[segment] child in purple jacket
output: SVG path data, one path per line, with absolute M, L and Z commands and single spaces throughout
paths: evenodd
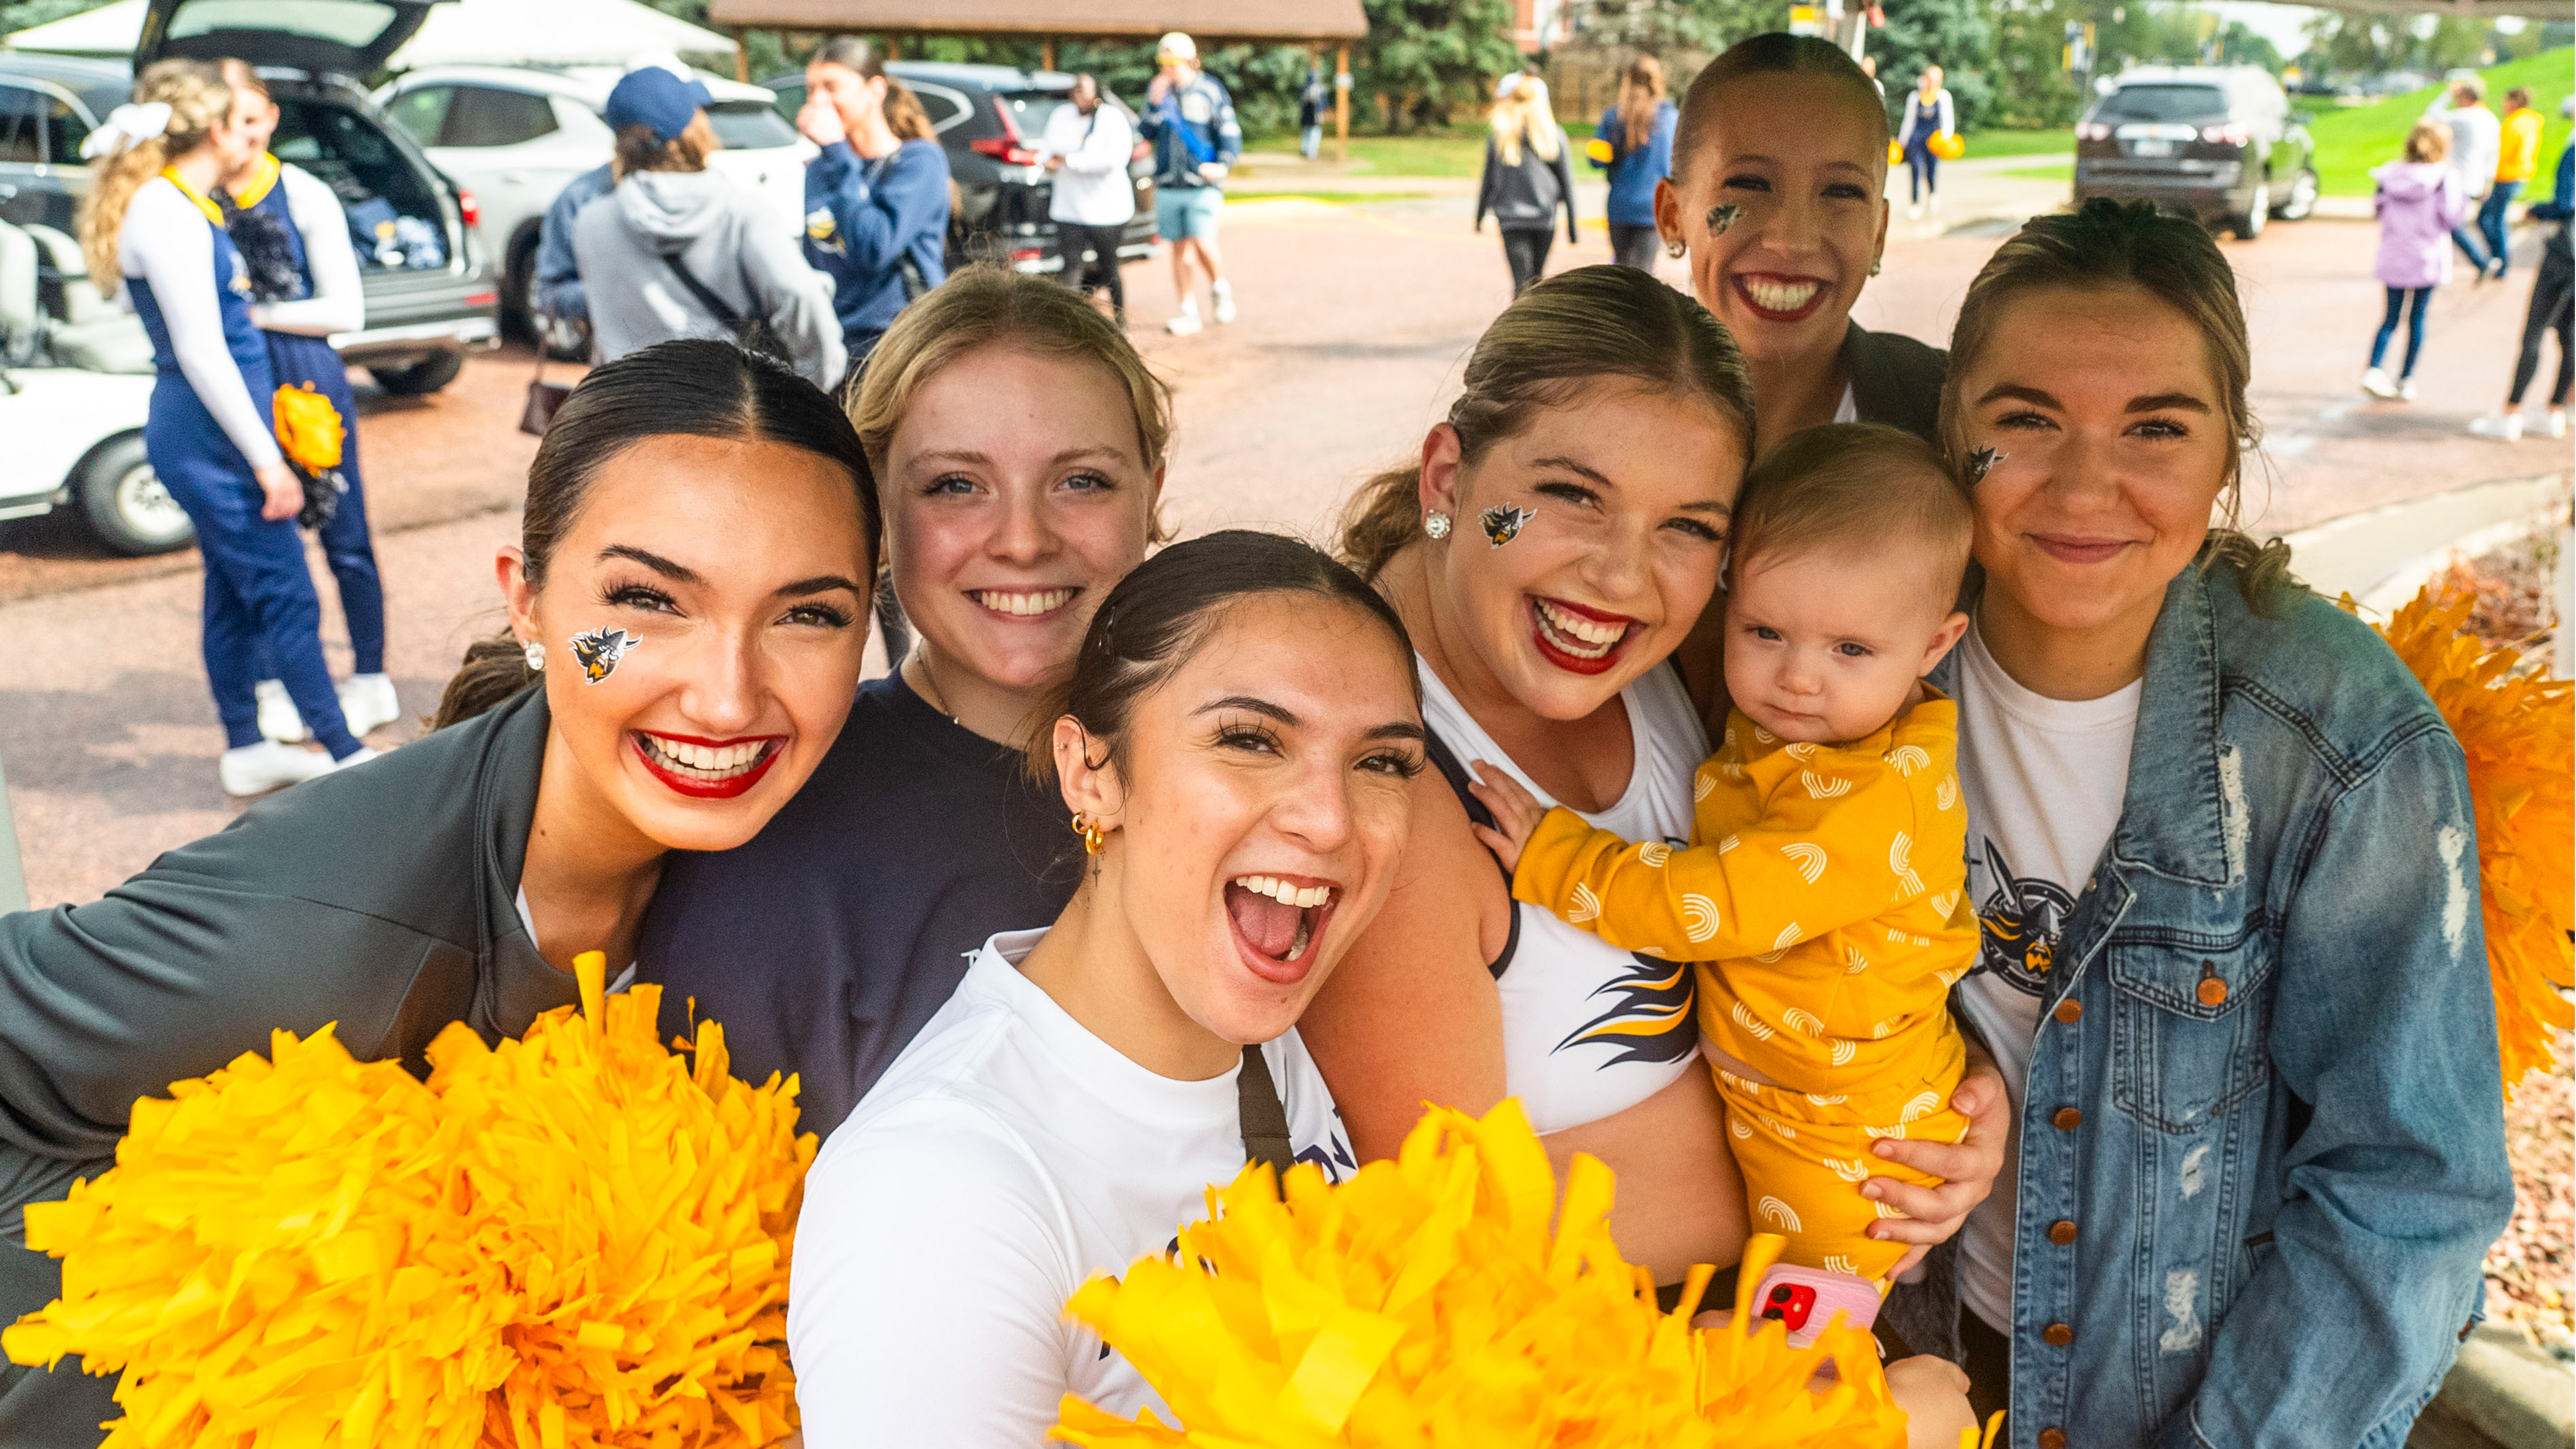
M 2435 121 L 2418 122 L 2406 139 L 2404 160 L 2374 168 L 2374 210 L 2382 229 L 2375 274 L 2386 290 L 2386 311 L 2372 348 L 2362 387 L 2376 397 L 2411 401 L 2417 396 L 2413 376 L 2423 341 L 2424 317 L 2434 288 L 2451 278 L 2450 234 L 2466 214 L 2468 199 L 2457 174 L 2447 163 L 2452 138 L 2447 127 Z M 2382 364 L 2403 310 L 2408 322 L 2408 342 L 2399 378 L 2392 384 Z

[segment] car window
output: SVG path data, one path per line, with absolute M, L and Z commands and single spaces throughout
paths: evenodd
M 966 98 L 958 93 L 944 88 L 921 85 L 910 85 L 935 131 L 946 131 L 966 116 L 968 108 Z
M 440 144 L 440 132 L 453 95 L 452 88 L 445 86 L 427 86 L 403 92 L 393 99 L 386 108 L 387 117 L 420 144 L 430 146 Z
M 798 138 L 793 126 L 766 105 L 754 100 L 718 101 L 706 108 L 711 128 L 727 149 L 760 149 L 793 146 Z
M 50 112 L 44 119 L 45 144 L 49 161 L 57 165 L 82 165 L 80 149 L 91 128 L 81 111 L 71 103 L 57 98 L 53 100 Z
M 2194 120 L 2227 114 L 2225 94 L 2213 84 L 2141 84 L 2124 86 L 2103 101 L 2097 118 L 2107 121 L 2161 121 Z
M 320 39 L 357 49 L 371 43 L 396 20 L 396 7 L 371 0 L 189 0 L 178 7 L 169 24 L 167 40 L 178 40 L 225 30 L 265 31 Z
M 780 117 L 792 125 L 794 118 L 802 108 L 806 94 L 806 88 L 802 80 L 787 80 L 766 85 L 775 97 L 773 108 Z
M 39 164 L 43 161 L 42 142 L 45 120 L 53 98 L 37 91 L 15 86 L 0 86 L 0 164 Z
M 1020 135 L 1033 141 L 1042 136 L 1049 121 L 1054 113 L 1069 103 L 1069 90 L 1041 90 L 1010 93 L 997 98 L 1010 115 Z
M 457 86 L 440 132 L 440 145 L 448 147 L 494 147 L 521 144 L 557 130 L 558 121 L 544 96 L 486 86 Z

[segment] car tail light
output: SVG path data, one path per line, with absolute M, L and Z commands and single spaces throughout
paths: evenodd
M 992 97 L 993 108 L 1003 129 L 1002 136 L 971 140 L 968 149 L 1012 165 L 1033 165 L 1039 162 L 1039 155 L 1022 144 L 1023 138 L 1015 119 L 999 95 Z
M 460 188 L 458 192 L 458 202 L 460 214 L 464 225 L 468 227 L 479 227 L 480 215 L 479 203 L 471 192 Z
M 2244 125 L 2231 123 L 2203 127 L 2200 134 L 2203 143 L 2243 146 L 2250 141 L 2250 131 Z
M 497 292 L 484 292 L 468 295 L 462 304 L 469 307 L 478 307 L 497 306 L 499 299 Z
M 1036 261 L 1041 259 L 1043 254 L 1041 249 L 1035 248 L 1019 248 L 1012 251 L 1012 259 L 1015 263 Z

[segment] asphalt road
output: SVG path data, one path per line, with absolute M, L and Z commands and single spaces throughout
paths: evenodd
M 1243 312 L 1238 323 L 1183 340 L 1160 332 L 1173 297 L 1160 259 L 1128 269 L 1140 347 L 1177 385 L 1179 428 L 1166 491 L 1170 521 L 1185 534 L 1233 524 L 1283 528 L 1323 540 L 1343 500 L 1375 469 L 1407 457 L 1455 391 L 1457 371 L 1481 327 L 1508 299 L 1508 278 L 1495 236 L 1469 234 L 1465 199 L 1436 197 L 1348 206 L 1287 199 L 1234 204 L 1223 238 Z M 169 847 L 218 828 L 241 808 L 218 792 L 212 763 L 222 744 L 197 652 L 198 573 L 192 552 L 139 561 L 101 559 L 64 521 L 0 523 L 0 639 L 11 640 L 0 676 L 0 749 L 34 903 L 89 900 Z M 2266 424 L 2268 466 L 2248 496 L 2248 523 L 2279 532 L 2375 505 L 2485 480 L 2567 469 L 2569 445 L 2534 439 L 2511 447 L 2466 436 L 2465 422 L 2497 401 L 2509 377 L 2529 283 L 2527 270 L 2500 286 L 2453 285 L 2435 299 L 2418 403 L 2372 404 L 2356 388 L 2379 307 L 2368 225 L 2318 220 L 2276 226 L 2256 244 L 2224 243 L 2241 277 L 2256 340 L 2255 403 Z M 388 666 L 409 709 L 428 710 L 467 639 L 499 624 L 491 555 L 515 535 L 515 505 L 533 441 L 514 429 L 532 362 L 520 351 L 476 360 L 452 388 L 426 400 L 362 396 L 362 443 L 392 624 Z M 1887 266 L 1858 307 L 1863 325 L 1944 340 L 1967 282 L 2010 224 L 1909 228 L 1900 215 Z M 1607 260 L 1606 241 L 1590 230 L 1580 246 L 1557 245 L 1554 268 Z M 334 609 L 326 607 L 326 641 L 340 670 L 348 664 Z M 409 720 L 373 737 L 388 746 L 417 731 Z

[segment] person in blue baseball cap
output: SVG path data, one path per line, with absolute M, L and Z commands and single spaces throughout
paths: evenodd
M 820 388 L 832 389 L 845 369 L 845 350 L 830 283 L 804 261 L 797 237 L 754 195 L 706 164 L 720 144 L 704 112 L 710 94 L 701 82 L 660 66 L 642 66 L 626 75 L 611 93 L 605 113 L 616 139 L 612 187 L 581 206 L 569 229 L 598 359 L 605 363 L 675 337 L 721 337 L 779 357 Z
M 550 204 L 543 220 L 535 267 L 537 331 L 540 344 L 566 358 L 588 350 L 589 309 L 573 249 L 572 226 L 582 208 L 614 188 L 618 175 L 613 161 L 570 179 Z M 677 106 L 657 108 L 677 112 L 677 127 L 660 137 L 666 141 L 675 137 L 711 99 L 702 82 L 680 76 L 675 55 L 666 61 L 658 57 L 640 60 L 613 91 L 605 112 L 613 134 L 629 123 L 652 124 L 636 111 L 656 108 L 641 104 L 657 94 L 668 97 L 672 91 L 661 82 L 636 78 L 656 71 L 688 98 Z

